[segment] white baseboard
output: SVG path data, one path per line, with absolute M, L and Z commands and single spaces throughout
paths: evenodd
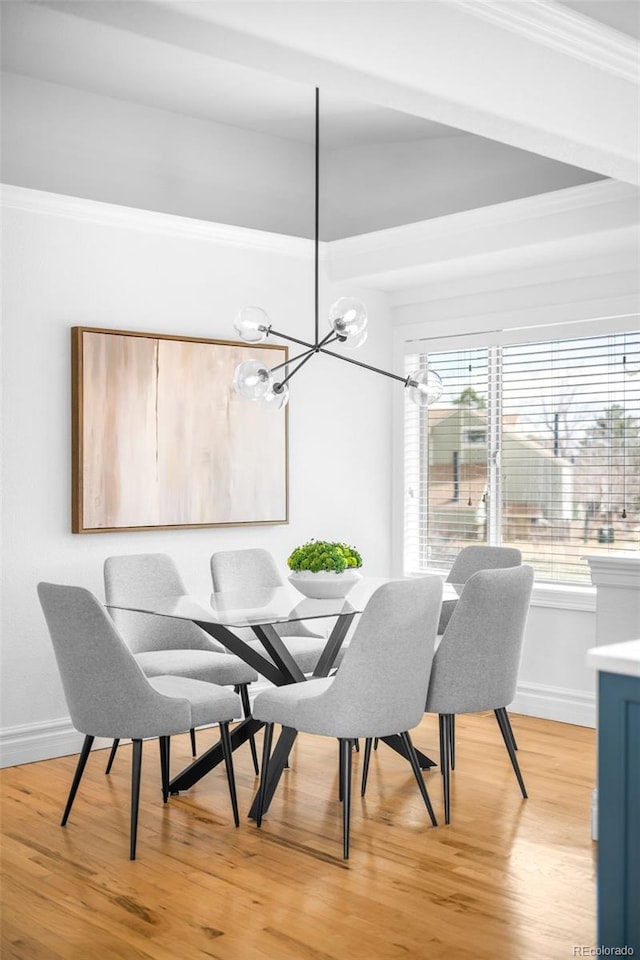
M 84 737 L 72 725 L 68 717 L 44 722 L 6 728 L 0 731 L 0 767 L 5 767 L 23 764 L 80 753 Z M 100 749 L 109 745 L 109 741 L 96 738 L 94 749 Z
M 0 729 L 0 768 L 30 763 L 80 753 L 84 737 L 72 726 L 69 716 L 53 720 Z M 268 681 L 262 679 L 250 685 L 250 702 L 261 691 L 273 685 Z M 97 737 L 93 749 L 103 749 L 111 746 L 111 741 Z
M 595 695 L 590 692 L 549 686 L 535 683 L 523 682 L 518 685 L 516 696 L 509 708 L 511 712 L 588 727 L 596 727 L 596 704 Z
M 0 767 L 19 765 L 79 753 L 84 737 L 72 727 L 69 717 L 55 720 L 7 728 L 0 731 Z M 530 683 L 519 684 L 517 695 L 510 707 L 512 712 L 583 726 L 595 727 L 595 697 L 589 693 L 568 689 L 551 687 Z M 251 700 L 260 691 L 272 685 L 267 681 L 260 681 L 251 687 Z M 93 749 L 102 749 L 110 745 L 110 741 L 97 739 Z

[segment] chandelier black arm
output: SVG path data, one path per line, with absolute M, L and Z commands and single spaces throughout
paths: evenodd
M 290 358 L 286 361 L 271 368 L 272 373 L 277 370 L 290 365 L 298 360 L 308 357 L 312 353 L 318 352 L 322 346 L 328 343 L 332 343 L 341 339 L 338 335 L 335 335 L 333 331 L 330 331 L 317 346 L 311 346 L 304 352 L 294 357 Z
M 307 354 L 296 367 L 292 370 L 280 381 L 272 386 L 274 393 L 280 393 L 285 384 L 289 381 L 314 354 L 316 351 L 315 347 L 307 353 Z
M 295 360 L 302 358 L 298 366 L 291 370 L 283 380 L 273 386 L 274 392 L 280 392 L 283 385 L 292 378 L 295 373 L 310 359 L 313 354 L 320 352 L 322 345 L 327 343 L 331 343 L 342 338 L 336 335 L 332 329 L 317 345 L 293 360 L 280 365 L 279 367 L 286 366 Z M 278 369 L 278 367 L 273 367 L 271 371 Z
M 410 377 L 404 377 L 384 370 L 343 355 L 335 353 L 320 347 L 319 351 L 340 360 L 350 363 L 377 373 L 400 382 L 404 383 L 405 386 L 415 386 L 419 384 L 411 380 Z
M 275 336 L 311 349 L 315 349 L 316 345 L 280 332 L 275 330 L 270 327 L 267 334 Z
M 310 348 L 302 353 L 290 358 L 286 361 L 275 366 L 270 368 L 272 373 L 284 367 L 289 366 L 299 360 L 307 357 L 311 354 L 316 352 L 316 348 L 312 345 Z

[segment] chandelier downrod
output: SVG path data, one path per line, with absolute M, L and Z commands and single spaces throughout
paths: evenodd
M 319 88 L 315 87 L 315 216 L 314 221 L 315 225 L 314 238 L 314 301 L 315 335 L 314 342 L 317 347 L 319 340 L 319 159 L 320 155 L 319 146 Z

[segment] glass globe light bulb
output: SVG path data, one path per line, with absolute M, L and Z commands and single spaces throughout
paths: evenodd
M 420 407 L 426 407 L 436 402 L 441 397 L 444 387 L 441 377 L 434 371 L 427 368 L 410 374 L 406 383 L 406 387 L 410 400 Z
M 337 335 L 348 340 L 358 336 L 365 330 L 367 323 L 367 313 L 366 308 L 362 302 L 354 298 L 348 297 L 339 298 L 331 307 L 329 314 L 329 323 Z
M 283 409 L 287 405 L 289 398 L 289 388 L 287 384 L 284 384 L 279 392 L 275 392 L 272 388 L 260 397 L 260 405 L 270 410 L 275 411 Z
M 258 399 L 265 395 L 272 388 L 273 377 L 271 371 L 266 368 L 263 362 L 256 360 L 248 360 L 239 364 L 234 371 L 233 384 L 234 389 L 242 396 L 247 399 Z
M 247 306 L 240 310 L 234 321 L 234 328 L 236 332 L 244 341 L 252 343 L 258 343 L 264 341 L 267 337 L 271 328 L 271 324 L 268 316 L 265 311 L 258 307 L 252 306 Z
M 368 331 L 365 329 L 359 334 L 353 337 L 350 337 L 343 343 L 344 349 L 354 350 L 362 346 L 366 341 L 368 337 Z

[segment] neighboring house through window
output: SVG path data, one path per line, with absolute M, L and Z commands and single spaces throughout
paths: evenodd
M 524 561 L 533 564 L 540 580 L 589 583 L 589 569 L 584 554 L 638 548 L 640 528 L 640 333 L 624 333 L 586 338 L 415 353 L 406 357 L 406 373 L 429 364 L 444 379 L 445 393 L 438 405 L 421 410 L 407 403 L 405 411 L 404 558 L 406 574 L 448 567 L 460 548 L 470 543 L 504 544 L 521 548 Z

